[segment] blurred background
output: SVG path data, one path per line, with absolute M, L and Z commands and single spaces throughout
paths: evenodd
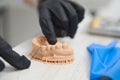
M 5 39 L 13 46 L 15 46 L 26 40 L 31 38 L 38 34 L 42 34 L 39 24 L 38 19 L 37 12 L 36 10 L 25 5 L 22 1 L 23 0 L 0 0 L 0 35 Z M 95 15 L 95 14 L 103 16 L 113 16 L 113 18 L 118 18 L 120 15 L 116 16 L 116 12 L 118 15 L 120 11 L 120 0 L 71 0 L 73 1 L 83 5 L 86 9 L 86 16 L 93 14 L 93 15 L 89 17 L 94 17 Z M 112 13 L 111 11 L 112 8 Z

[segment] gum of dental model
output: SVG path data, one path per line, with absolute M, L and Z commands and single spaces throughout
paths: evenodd
M 66 43 L 62 43 L 58 41 L 55 45 L 51 45 L 49 44 L 44 36 L 40 37 L 37 37 L 32 40 L 32 44 L 33 48 L 30 54 L 30 57 L 33 59 L 41 61 L 46 63 L 61 64 L 65 64 L 72 63 L 74 60 L 73 53 L 73 49 Z

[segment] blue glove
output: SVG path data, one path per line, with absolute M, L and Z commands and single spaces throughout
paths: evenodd
M 92 58 L 91 66 L 90 75 L 90 80 L 120 80 L 120 48 L 118 47 L 116 47 L 116 46 L 118 42 L 118 40 L 116 40 L 114 41 L 107 46 L 105 46 L 97 44 L 91 44 L 91 45 L 87 47 L 88 52 L 91 54 Z M 104 76 L 108 78 L 110 79 L 102 79 Z

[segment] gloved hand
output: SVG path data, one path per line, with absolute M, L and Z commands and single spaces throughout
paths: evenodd
M 96 44 L 91 44 L 91 45 L 87 47 L 88 52 L 91 54 L 92 58 L 91 66 L 90 75 L 90 80 L 119 80 L 120 78 L 120 47 L 116 47 L 116 46 L 118 42 L 116 39 L 115 41 L 114 41 L 107 46 Z
M 82 6 L 78 5 L 75 3 L 71 2 L 68 0 L 44 0 L 40 2 L 43 2 L 38 5 L 39 20 L 42 30 L 43 33 L 47 39 L 50 44 L 55 44 L 57 42 L 56 37 L 60 37 L 71 36 L 69 37 L 73 38 L 76 32 L 78 23 L 82 21 L 84 17 L 84 12 L 85 14 L 84 8 Z
M 13 51 L 11 46 L 3 39 L 2 38 L 1 36 L 0 38 L 0 57 L 1 57 L 11 65 L 16 68 L 20 70 L 21 69 L 25 69 L 29 67 L 31 63 L 25 56 L 20 56 L 17 52 Z M 0 71 L 4 69 L 4 64 L 0 59 L 0 68 L 1 70 Z

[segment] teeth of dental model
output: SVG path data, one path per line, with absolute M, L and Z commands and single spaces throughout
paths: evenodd
M 43 39 L 42 37 L 41 42 L 44 42 L 44 38 Z
M 41 49 L 41 51 L 45 51 L 46 50 L 46 46 L 42 46 Z
M 46 38 L 44 37 L 42 37 L 38 40 L 41 42 L 45 42 L 46 40 Z
M 59 43 L 55 45 L 56 50 L 57 49 L 61 49 L 62 47 L 62 45 L 63 44 Z
M 55 46 L 51 46 L 50 50 L 51 48 L 51 50 L 55 50 Z
M 57 49 L 62 49 L 62 44 L 63 43 L 57 42 L 55 46 L 56 46 Z
M 62 43 L 58 41 L 55 45 L 51 45 L 48 43 L 46 38 L 42 36 L 43 37 L 38 37 L 33 39 L 32 42 L 33 46 L 32 44 L 33 48 L 32 52 L 31 50 L 30 56 L 31 58 L 37 60 L 47 63 L 61 64 L 65 64 L 73 62 L 74 58 L 73 55 L 73 51 L 71 47 L 66 43 Z
M 63 43 L 62 47 L 63 49 L 67 49 L 69 47 L 67 43 Z
M 61 49 L 62 48 L 62 44 L 60 43 L 59 45 L 59 49 Z
M 49 50 L 47 51 L 51 50 L 51 46 L 49 44 L 46 48 L 46 50 Z

